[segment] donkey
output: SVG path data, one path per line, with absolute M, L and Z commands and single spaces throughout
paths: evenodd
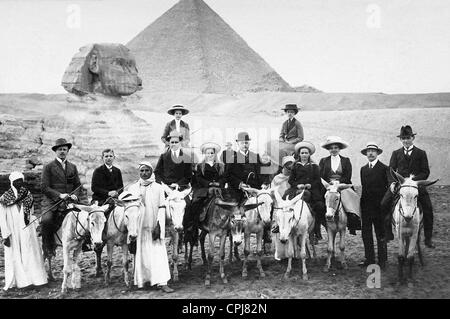
M 218 236 L 220 240 L 219 256 L 220 274 L 224 284 L 228 283 L 224 270 L 225 248 L 225 242 L 228 234 L 232 229 L 231 225 L 237 222 L 242 225 L 242 219 L 238 220 L 241 215 L 241 210 L 236 201 L 223 201 L 220 197 L 216 197 L 207 208 L 207 216 L 206 220 L 208 232 L 203 229 L 200 235 L 200 241 L 203 263 L 206 267 L 205 285 L 210 287 L 210 281 L 212 264 L 215 252 L 215 240 Z M 206 258 L 205 247 L 205 239 L 208 234 L 209 246 L 208 258 Z M 237 221 L 233 216 L 238 216 Z M 239 228 L 235 226 L 234 229 Z M 242 226 L 240 228 L 242 232 Z
M 423 258 L 420 245 L 420 230 L 422 226 L 423 213 L 417 202 L 419 187 L 425 187 L 435 183 L 439 180 L 431 181 L 414 181 L 412 176 L 405 178 L 396 172 L 391 171 L 396 179 L 400 184 L 399 193 L 399 198 L 394 208 L 393 219 L 395 230 L 398 240 L 398 274 L 400 283 L 405 283 L 407 279 L 404 277 L 403 268 L 406 258 L 409 266 L 407 277 L 412 280 L 412 269 L 414 261 L 414 252 L 415 254 L 416 244 L 420 261 L 423 266 Z
M 172 281 L 176 282 L 179 280 L 178 265 L 178 254 L 179 238 L 182 234 L 183 230 L 183 220 L 185 212 L 186 204 L 184 198 L 191 193 L 192 188 L 185 189 L 184 191 L 179 191 L 178 189 L 172 190 L 168 185 L 162 184 L 165 192 L 168 196 L 166 199 L 166 228 L 170 234 L 172 246 L 173 246 L 172 251 L 173 275 Z
M 244 203 L 243 211 L 244 211 L 243 221 L 244 239 L 245 243 L 244 250 L 244 259 L 242 271 L 242 277 L 247 277 L 248 273 L 247 269 L 248 257 L 250 253 L 250 238 L 251 234 L 256 234 L 257 252 L 257 267 L 260 273 L 260 277 L 265 277 L 261 262 L 261 257 L 263 253 L 262 246 L 262 240 L 265 226 L 271 224 L 271 213 L 273 201 L 270 190 L 259 190 L 252 188 L 243 188 L 244 191 L 251 195 Z M 236 237 L 233 234 L 233 240 L 235 245 L 240 245 L 240 237 Z
M 339 246 L 341 254 L 340 255 L 340 262 L 343 269 L 347 269 L 348 267 L 345 260 L 345 237 L 347 225 L 347 216 L 343 208 L 340 191 L 352 187 L 352 184 L 341 184 L 337 181 L 334 181 L 331 185 L 322 179 L 322 184 L 327 190 L 325 194 L 326 214 L 325 213 L 328 239 L 327 258 L 326 264 L 323 269 L 324 272 L 329 272 L 331 265 L 331 259 L 335 254 L 335 241 L 337 233 L 339 232 L 340 236 Z
M 128 192 L 123 192 L 116 203 L 118 205 L 110 214 L 107 221 L 106 231 L 107 261 L 107 270 L 104 277 L 106 286 L 110 284 L 110 275 L 113 262 L 113 251 L 115 246 L 120 246 L 122 254 L 122 263 L 124 279 L 125 283 L 128 288 L 131 288 L 131 282 L 129 274 L 129 262 L 128 255 L 130 251 L 134 256 L 135 252 L 136 242 L 138 231 L 140 214 L 142 205 L 140 198 Z
M 63 259 L 64 263 L 63 272 L 64 275 L 60 293 L 65 294 L 68 288 L 68 278 L 71 274 L 71 285 L 73 289 L 79 290 L 81 287 L 81 271 L 78 264 L 83 240 L 89 235 L 93 244 L 97 247 L 102 245 L 102 234 L 106 220 L 104 213 L 108 209 L 109 205 L 99 206 L 95 204 L 91 206 L 76 205 L 70 204 L 73 210 L 66 215 L 60 230 L 62 234 L 61 238 L 63 251 Z
M 279 237 L 281 244 L 288 245 L 287 249 L 288 265 L 283 278 L 288 279 L 292 268 L 292 258 L 299 255 L 301 260 L 302 268 L 302 280 L 308 280 L 306 261 L 306 253 L 308 249 L 307 242 L 311 233 L 314 231 L 314 226 L 315 220 L 306 202 L 302 200 L 304 191 L 291 200 L 283 200 L 277 189 L 272 191 L 275 197 L 276 209 L 278 210 L 275 215 L 276 221 L 279 228 Z M 316 257 L 314 242 L 312 242 L 313 257 Z M 298 248 L 300 245 L 300 254 L 298 254 Z

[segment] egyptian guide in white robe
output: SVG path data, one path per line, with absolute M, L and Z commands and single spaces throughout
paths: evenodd
M 152 170 L 152 174 L 150 178 L 145 180 L 141 178 L 138 182 L 130 186 L 128 191 L 137 196 L 140 196 L 143 204 L 141 207 L 137 241 L 137 247 L 135 261 L 135 267 L 134 284 L 142 288 L 146 282 L 150 282 L 150 285 L 158 285 L 162 286 L 166 285 L 170 278 L 170 272 L 166 247 L 165 242 L 165 225 L 166 213 L 164 205 L 165 201 L 164 191 L 162 186 L 155 182 L 155 177 L 153 173 L 153 168 L 147 164 Z M 158 222 L 160 230 L 159 238 L 155 240 L 151 234 L 156 229 Z
M 4 247 L 5 275 L 5 285 L 3 289 L 7 290 L 14 287 L 21 288 L 32 285 L 39 286 L 47 283 L 47 274 L 45 269 L 43 257 L 36 233 L 36 223 L 29 224 L 35 218 L 33 215 L 33 198 L 31 194 L 22 184 L 25 176 L 19 172 L 12 172 L 9 177 L 11 184 L 11 188 L 0 197 L 0 229 L 3 240 Z

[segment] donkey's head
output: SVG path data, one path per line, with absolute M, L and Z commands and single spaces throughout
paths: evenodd
M 252 211 L 256 213 L 255 217 L 260 217 L 264 224 L 269 224 L 271 221 L 271 215 L 273 200 L 271 195 L 272 191 L 270 189 L 266 190 L 260 190 L 249 188 L 245 190 L 252 195 L 245 203 L 244 208 L 245 215 L 248 216 L 250 215 L 246 212 Z
M 186 205 L 184 198 L 189 195 L 192 189 L 190 188 L 186 189 L 183 191 L 179 191 L 178 189 L 172 190 L 167 185 L 163 185 L 165 193 L 169 196 L 166 199 L 166 215 L 167 219 L 171 221 L 176 231 L 181 232 L 183 229 L 183 221 Z
M 135 242 L 137 238 L 140 218 L 141 206 L 141 201 L 140 197 L 133 194 L 127 191 L 122 193 L 119 197 L 122 207 L 123 205 L 124 225 L 128 233 L 127 238 L 127 245 Z
M 328 221 L 332 221 L 335 215 L 339 210 L 342 206 L 341 200 L 341 196 L 340 191 L 349 188 L 353 186 L 350 184 L 341 184 L 337 181 L 333 181 L 332 183 L 327 183 L 325 180 L 321 179 L 323 185 L 326 189 L 325 198 L 326 212 L 325 216 Z
M 412 175 L 409 177 L 405 178 L 396 172 L 392 170 L 391 171 L 392 176 L 398 181 L 400 185 L 399 194 L 399 210 L 404 219 L 408 224 L 413 218 L 417 210 L 417 202 L 419 191 L 419 187 L 421 186 L 425 187 L 434 184 L 439 180 L 431 181 L 424 180 L 420 181 L 413 181 L 414 176 Z
M 283 200 L 277 189 L 271 191 L 275 198 L 275 216 L 277 224 L 279 228 L 280 240 L 283 244 L 287 243 L 289 237 L 297 221 L 295 217 L 300 217 L 295 215 L 296 204 L 299 203 L 302 199 L 304 192 L 298 195 L 294 198 L 290 200 Z
M 109 208 L 108 204 L 102 206 L 98 206 L 97 202 L 94 202 L 94 204 L 90 206 L 86 206 L 74 205 L 78 208 L 87 212 L 88 213 L 87 218 L 87 229 L 89 232 L 93 243 L 96 248 L 103 245 L 102 236 L 106 220 L 105 211 Z

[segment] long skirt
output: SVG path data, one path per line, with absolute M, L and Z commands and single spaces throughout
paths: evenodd
M 360 197 L 353 189 L 349 188 L 348 189 L 342 190 L 341 193 L 341 199 L 345 212 L 350 213 L 356 214 L 359 218 L 361 217 L 360 206 Z

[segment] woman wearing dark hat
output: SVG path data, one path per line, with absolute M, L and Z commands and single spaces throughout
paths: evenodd
M 330 156 L 321 159 L 319 163 L 320 173 L 320 177 L 329 183 L 336 181 L 345 184 L 352 184 L 351 180 L 352 172 L 352 166 L 349 158 L 339 155 L 340 151 L 348 147 L 348 143 L 338 136 L 329 136 L 325 142 L 321 144 L 321 147 L 326 149 L 330 152 Z M 348 227 L 351 235 L 356 235 L 355 229 L 361 229 L 360 222 L 360 200 L 358 194 L 351 188 L 349 188 L 341 191 L 342 205 L 349 216 Z
M 212 187 L 218 187 L 223 188 L 225 183 L 224 172 L 224 164 L 219 161 L 218 154 L 220 150 L 220 146 L 215 143 L 208 142 L 203 144 L 202 144 L 200 148 L 203 155 L 203 159 L 198 165 L 195 173 L 196 179 L 196 183 L 193 188 L 192 210 L 194 226 L 193 228 L 196 232 L 198 228 L 199 222 L 203 221 L 204 216 L 202 215 L 200 219 L 201 212 L 206 200 L 209 196 L 209 189 Z M 196 238 L 194 238 L 194 243 L 197 243 Z
M 287 190 L 284 196 L 291 199 L 305 190 L 303 199 L 311 205 L 312 212 L 316 219 L 315 228 L 315 232 L 316 240 L 322 239 L 320 228 L 320 224 L 324 222 L 325 210 L 324 199 L 322 195 L 322 186 L 319 171 L 319 166 L 312 161 L 311 157 L 315 152 L 315 147 L 312 143 L 305 141 L 295 144 L 295 153 L 298 159 L 293 166 L 291 176 L 290 174 L 289 183 L 291 188 Z
M 190 141 L 190 130 L 189 126 L 185 121 L 181 120 L 182 116 L 183 116 L 189 113 L 188 109 L 181 105 L 174 105 L 167 111 L 169 115 L 175 116 L 173 120 L 167 123 L 164 129 L 163 134 L 161 137 L 162 142 L 166 145 L 167 149 L 169 146 L 167 139 L 168 135 L 173 131 L 177 131 L 178 133 L 182 134 L 183 138 L 182 147 L 188 146 Z
M 304 140 L 304 135 L 303 128 L 300 122 L 295 117 L 299 110 L 298 106 L 295 104 L 287 104 L 283 109 L 288 118 L 282 125 L 279 140 L 280 144 L 279 149 L 280 154 L 278 159 L 282 159 L 284 156 L 293 155 L 295 145 L 300 142 Z

